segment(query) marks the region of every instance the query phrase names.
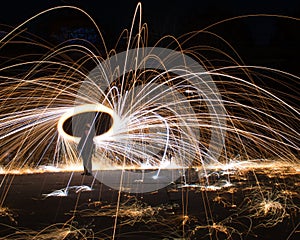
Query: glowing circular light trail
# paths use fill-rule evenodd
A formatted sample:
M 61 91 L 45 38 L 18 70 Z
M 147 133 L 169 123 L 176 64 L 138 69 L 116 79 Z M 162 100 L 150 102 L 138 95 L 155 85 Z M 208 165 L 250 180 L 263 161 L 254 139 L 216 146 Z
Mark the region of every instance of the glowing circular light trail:
M 109 129 L 103 133 L 95 136 L 94 141 L 96 144 L 101 142 L 102 140 L 106 140 L 111 138 L 116 130 L 116 126 L 120 121 L 118 117 L 114 112 L 113 110 L 101 104 L 85 104 L 83 105 L 77 106 L 73 108 L 71 108 L 62 115 L 58 122 L 57 127 L 58 131 L 60 135 L 65 141 L 69 141 L 77 143 L 79 143 L 80 139 L 80 137 L 68 134 L 64 129 L 64 123 L 69 119 L 77 115 L 84 113 L 89 113 L 93 112 L 98 113 L 105 113 L 109 115 L 113 120 Z M 83 128 L 84 123 L 77 123 Z M 77 121 L 72 121 L 75 122 Z

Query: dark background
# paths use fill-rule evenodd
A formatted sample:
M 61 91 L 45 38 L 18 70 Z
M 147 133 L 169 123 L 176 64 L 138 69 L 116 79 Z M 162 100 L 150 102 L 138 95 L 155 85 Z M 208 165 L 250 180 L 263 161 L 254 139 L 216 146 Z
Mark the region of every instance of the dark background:
M 150 0 L 142 1 L 143 21 L 149 25 L 149 45 L 153 44 L 164 35 L 171 34 L 177 37 L 190 31 L 199 30 L 217 22 L 232 17 L 249 14 L 277 14 L 300 18 L 300 0 L 294 0 L 247 0 L 234 0 L 228 1 L 216 0 L 196 1 L 187 0 L 179 1 Z M 238 52 L 246 64 L 272 67 L 295 74 L 299 76 L 300 30 L 300 21 L 271 17 L 250 17 L 224 23 L 209 30 L 225 38 Z M 130 28 L 135 8 L 138 1 L 134 0 L 129 1 L 73 0 L 29 0 L 23 1 L 9 0 L 1 4 L 0 13 L 0 23 L 14 27 L 36 14 L 48 8 L 63 5 L 70 5 L 77 6 L 89 13 L 99 26 L 104 36 L 108 49 L 113 48 L 120 34 L 124 28 Z M 97 45 L 99 41 L 89 20 L 77 11 L 71 10 L 60 10 L 45 15 L 27 25 L 28 30 L 48 40 L 54 45 L 76 37 L 83 37 Z M 65 212 L 60 208 L 74 206 L 71 198 L 59 199 L 59 204 L 52 199 L 48 202 L 37 203 L 22 185 L 14 184 L 20 187 L 20 201 L 9 200 L 9 194 L 7 203 L 20 204 L 20 209 L 24 206 L 30 207 L 34 206 L 43 213 L 46 208 L 54 215 L 59 212 L 65 217 Z M 286 238 L 291 231 L 291 225 L 288 223 L 277 228 L 262 230 L 258 238 L 270 233 L 279 238 L 282 234 Z M 30 179 L 28 184 L 35 193 L 41 194 L 40 176 L 37 181 Z M 37 221 L 44 217 L 49 220 L 49 216 L 40 214 L 35 208 Z M 203 200 L 199 198 L 189 198 L 197 202 L 188 206 L 196 206 L 199 211 L 198 203 Z M 0 37 L 4 35 L 9 28 L 3 26 L 0 30 Z M 197 38 L 196 44 L 207 44 L 206 39 Z M 64 182 L 59 186 L 49 186 L 49 192 L 53 189 L 66 186 Z M 32 220 L 32 215 L 26 215 L 24 222 L 30 224 L 29 216 Z M 16 191 L 10 190 L 12 199 L 16 199 Z M 56 181 L 45 178 L 44 183 L 53 183 Z M 42 184 L 43 189 L 42 193 L 48 192 L 47 188 Z M 24 198 L 23 191 L 27 192 L 29 198 Z M 59 179 L 67 180 L 68 176 Z M 22 218 L 18 219 L 22 224 Z M 284 229 L 288 224 L 289 228 Z M 243 200 L 242 195 L 239 200 Z M 52 176 L 57 179 L 56 175 Z
M 177 37 L 190 31 L 199 30 L 219 21 L 232 17 L 249 14 L 275 14 L 300 18 L 300 1 L 293 0 L 253 1 L 245 1 L 239 0 L 223 1 L 219 0 L 205 1 L 187 0 L 183 1 L 175 0 L 171 1 L 151 0 L 142 2 L 143 21 L 149 25 L 149 45 L 153 45 L 156 41 L 166 34 L 170 34 Z M 299 75 L 298 58 L 300 51 L 300 21 L 273 17 L 260 17 L 256 16 L 227 22 L 212 28 L 209 30 L 225 38 L 238 52 L 247 64 L 272 67 Z M 1 5 L 0 23 L 15 26 L 43 10 L 57 6 L 70 5 L 80 7 L 89 14 L 96 22 L 104 36 L 108 49 L 114 48 L 120 34 L 124 28 L 130 28 L 135 8 L 138 1 L 119 1 L 113 0 L 107 1 L 85 0 L 61 0 L 35 1 L 31 0 L 23 1 L 10 0 Z M 97 45 L 98 40 L 90 21 L 82 14 L 77 11 L 68 9 L 49 13 L 32 22 L 27 26 L 30 31 L 56 44 L 75 37 L 82 37 Z M 197 44 L 201 44 L 201 39 L 197 39 Z

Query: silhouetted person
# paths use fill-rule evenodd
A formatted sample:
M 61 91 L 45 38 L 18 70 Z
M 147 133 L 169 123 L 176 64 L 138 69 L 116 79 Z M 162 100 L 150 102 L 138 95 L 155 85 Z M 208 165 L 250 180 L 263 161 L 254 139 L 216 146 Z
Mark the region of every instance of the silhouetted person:
M 95 130 L 92 128 L 91 128 L 90 124 L 86 124 L 82 135 L 79 143 L 77 147 L 79 157 L 81 157 L 83 161 L 84 173 L 83 171 L 82 175 L 88 175 L 88 176 L 92 175 L 92 156 L 95 150 L 95 146 L 93 140 L 93 139 L 95 135 Z

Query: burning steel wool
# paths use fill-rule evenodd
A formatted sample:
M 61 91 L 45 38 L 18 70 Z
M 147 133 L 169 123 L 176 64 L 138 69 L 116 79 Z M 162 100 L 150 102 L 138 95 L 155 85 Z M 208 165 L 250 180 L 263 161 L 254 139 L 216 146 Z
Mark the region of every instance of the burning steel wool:
M 127 38 L 125 50 L 107 49 L 100 29 L 92 18 L 84 10 L 69 6 L 55 7 L 39 13 L 5 34 L 0 41 L 0 56 L 17 44 L 24 48 L 34 45 L 38 49 L 36 54 L 29 52 L 4 61 L 0 64 L 1 92 L 0 110 L 1 212 L 0 218 L 9 223 L 2 224 L 6 239 L 130 239 L 140 236 L 155 236 L 161 239 L 250 239 L 257 235 L 256 229 L 271 229 L 292 219 L 291 229 L 285 238 L 292 239 L 299 231 L 299 208 L 300 204 L 299 179 L 300 170 L 299 153 L 299 76 L 276 69 L 260 66 L 246 65 L 227 41 L 213 32 L 213 26 L 243 18 L 256 17 L 246 16 L 225 20 L 179 38 L 164 36 L 153 46 L 148 46 L 148 26 L 142 23 L 140 2 L 135 11 L 130 29 L 122 32 L 120 38 Z M 102 42 L 99 46 L 89 47 L 85 44 L 68 42 L 52 47 L 39 38 L 26 32 L 26 25 L 33 21 L 38 21 L 44 14 L 52 14 L 66 9 L 83 14 L 96 30 Z M 39 196 L 29 197 L 40 204 L 48 202 L 52 207 L 58 200 L 66 213 L 58 223 L 45 228 L 33 226 L 27 230 L 18 230 L 18 215 L 9 202 L 15 193 L 24 192 L 22 177 L 31 177 L 42 183 L 42 188 L 31 182 Z M 78 149 L 86 125 L 93 134 L 93 152 L 88 161 L 92 176 L 79 177 L 77 173 L 87 167 Z M 190 40 L 207 34 L 216 38 L 220 47 L 199 45 L 187 47 Z M 299 25 L 299 19 L 288 17 L 262 15 L 295 22 Z M 276 84 L 276 89 L 265 87 L 263 81 Z

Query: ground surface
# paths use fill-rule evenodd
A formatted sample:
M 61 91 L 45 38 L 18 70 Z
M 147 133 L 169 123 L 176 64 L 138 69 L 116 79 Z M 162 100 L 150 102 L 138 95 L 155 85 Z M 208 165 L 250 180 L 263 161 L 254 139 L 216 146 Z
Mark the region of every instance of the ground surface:
M 192 171 L 187 173 L 187 180 L 189 184 L 185 185 L 180 179 L 166 188 L 149 193 L 135 194 L 121 193 L 108 187 L 96 180 L 91 191 L 83 191 L 90 189 L 78 186 L 90 186 L 93 180 L 93 176 L 81 176 L 79 172 L 75 172 L 70 183 L 71 188 L 68 193 L 61 191 L 53 192 L 66 188 L 72 172 L 59 172 L 16 175 L 10 174 L 0 176 L 1 185 L 0 192 L 2 203 L 2 209 L 0 213 L 0 236 L 4 239 L 60 239 L 110 239 L 115 233 L 115 239 L 149 239 L 284 239 L 295 240 L 300 238 L 300 217 L 299 210 L 300 204 L 299 185 L 300 173 L 289 168 L 279 169 L 236 172 L 234 174 L 228 173 L 224 175 L 220 172 L 208 172 L 211 185 L 207 185 L 204 179 L 199 180 L 197 172 Z M 44 195 L 51 193 L 56 196 Z M 117 222 L 116 227 L 114 232 L 115 221 Z

